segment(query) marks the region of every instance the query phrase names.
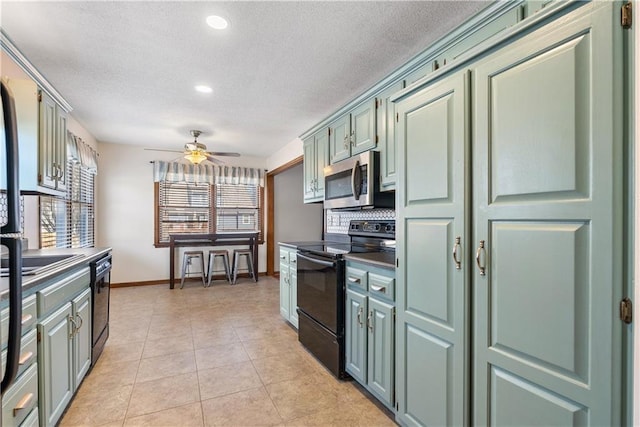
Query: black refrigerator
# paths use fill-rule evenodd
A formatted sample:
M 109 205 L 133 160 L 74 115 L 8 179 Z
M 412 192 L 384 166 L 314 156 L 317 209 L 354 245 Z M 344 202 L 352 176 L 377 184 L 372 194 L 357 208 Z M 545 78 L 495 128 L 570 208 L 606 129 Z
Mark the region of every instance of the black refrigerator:
M 4 138 L 2 142 L 6 146 L 2 149 L 4 156 L 0 156 L 0 173 L 6 176 L 6 182 L 1 191 L 6 199 L 6 222 L 0 228 L 0 244 L 3 248 L 2 261 L 7 263 L 9 268 L 8 285 L 8 296 L 9 306 L 7 358 L 4 368 L 4 375 L 0 384 L 0 393 L 2 397 L 15 379 L 18 368 L 18 362 L 20 351 L 22 304 L 22 245 L 20 225 L 19 149 L 16 111 L 14 99 L 10 88 L 4 79 L 0 84 Z M 0 427 L 3 423 L 0 416 Z

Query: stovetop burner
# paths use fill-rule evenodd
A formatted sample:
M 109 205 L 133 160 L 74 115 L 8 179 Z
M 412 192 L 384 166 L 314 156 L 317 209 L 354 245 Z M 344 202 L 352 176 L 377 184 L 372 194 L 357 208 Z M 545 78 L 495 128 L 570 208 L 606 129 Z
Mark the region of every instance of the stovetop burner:
M 303 253 L 309 253 L 321 256 L 335 259 L 340 258 L 345 254 L 378 252 L 395 250 L 395 220 L 352 220 L 349 229 L 349 234 L 351 237 L 351 243 L 327 243 L 315 245 L 303 246 L 299 246 L 298 250 Z

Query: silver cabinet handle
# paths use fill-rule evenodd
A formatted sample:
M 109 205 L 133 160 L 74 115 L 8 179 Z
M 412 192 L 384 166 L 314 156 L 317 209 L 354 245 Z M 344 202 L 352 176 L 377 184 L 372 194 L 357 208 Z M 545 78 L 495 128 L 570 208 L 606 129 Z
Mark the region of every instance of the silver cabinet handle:
M 453 258 L 456 268 L 456 269 L 460 270 L 461 268 L 461 262 L 458 257 L 458 252 L 461 248 L 460 241 L 461 243 L 461 238 L 462 237 L 458 236 L 455 239 L 455 241 L 452 253 Z
M 83 325 L 83 318 L 79 315 L 81 314 L 77 313 L 76 316 L 80 321 L 80 323 L 78 327 L 77 326 L 77 330 L 81 329 Z
M 13 418 L 14 416 L 15 418 L 19 411 L 29 407 L 34 397 L 34 393 L 29 393 L 25 395 L 24 395 L 13 409 Z
M 373 291 L 380 292 L 386 292 L 386 287 L 375 285 L 370 285 L 370 286 Z
M 34 353 L 30 351 L 20 355 L 19 362 L 18 362 L 21 366 L 26 364 L 30 362 L 30 361 L 33 357 Z
M 370 331 L 373 332 L 373 327 L 372 314 L 374 314 L 370 310 L 367 319 L 367 326 Z
M 70 315 L 69 314 L 68 320 L 72 325 L 72 329 L 69 335 L 70 340 L 75 335 L 77 328 L 76 322 L 75 322 L 74 318 Z
M 294 259 L 290 261 L 290 263 L 295 264 L 298 262 L 296 261 L 298 260 Z
M 362 306 L 358 308 L 357 319 L 357 321 L 359 325 L 362 329 L 363 326 L 362 317 L 363 310 Z
M 286 259 L 286 256 L 280 256 L 280 259 Z
M 355 146 L 355 130 L 352 130 L 351 133 L 350 138 L 350 142 L 351 146 Z
M 349 276 L 348 279 L 349 282 L 352 283 L 360 283 L 361 281 L 361 279 L 359 278 L 357 278 Z
M 484 240 L 480 240 L 478 250 L 477 248 L 476 255 L 476 263 L 480 272 L 480 276 L 485 276 L 486 272 L 486 259 L 485 242 Z
M 21 321 L 21 325 L 23 325 L 23 326 L 31 320 L 32 320 L 33 316 L 30 314 L 26 314 L 22 316 Z

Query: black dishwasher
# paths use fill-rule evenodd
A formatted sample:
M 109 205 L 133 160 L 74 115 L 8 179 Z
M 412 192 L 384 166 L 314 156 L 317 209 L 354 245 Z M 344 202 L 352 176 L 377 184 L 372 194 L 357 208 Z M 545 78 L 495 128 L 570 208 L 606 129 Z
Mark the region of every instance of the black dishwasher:
M 91 275 L 92 303 L 92 356 L 91 354 L 92 365 L 94 365 L 102 352 L 109 335 L 109 311 L 110 289 L 110 276 L 112 256 L 110 254 L 90 263 Z

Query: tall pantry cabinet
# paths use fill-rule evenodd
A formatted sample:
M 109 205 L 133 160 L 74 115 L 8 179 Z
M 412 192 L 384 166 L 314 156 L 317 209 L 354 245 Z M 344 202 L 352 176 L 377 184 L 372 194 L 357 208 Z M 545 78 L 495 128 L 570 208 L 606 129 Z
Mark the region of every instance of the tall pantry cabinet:
M 616 310 L 622 296 L 623 162 L 623 116 L 620 3 L 596 2 L 581 6 L 545 26 L 515 31 L 501 48 L 447 75 L 440 74 L 396 97 L 398 162 L 397 197 L 398 268 L 396 349 L 398 421 L 406 425 L 613 425 L 621 424 L 621 321 Z

